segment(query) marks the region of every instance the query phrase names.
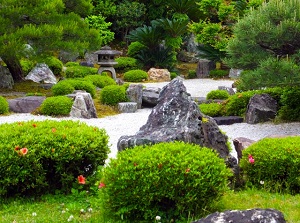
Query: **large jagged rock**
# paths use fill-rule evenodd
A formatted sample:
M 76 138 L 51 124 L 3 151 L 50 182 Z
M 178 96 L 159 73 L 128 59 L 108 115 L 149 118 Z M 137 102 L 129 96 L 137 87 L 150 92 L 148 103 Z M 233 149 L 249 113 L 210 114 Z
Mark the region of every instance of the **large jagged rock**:
M 9 70 L 5 67 L 0 65 L 0 88 L 5 88 L 12 89 L 14 84 L 14 81 L 12 76 Z
M 91 97 L 90 93 L 88 93 L 84 91 L 77 90 L 67 96 L 74 99 L 74 102 L 71 109 L 70 114 L 71 117 L 82 118 L 88 119 L 93 118 L 97 118 L 97 114 L 92 97 Z
M 118 150 L 120 151 L 130 147 L 133 147 L 137 145 L 149 144 L 153 144 L 161 142 L 180 141 L 188 142 L 215 149 L 222 158 L 227 158 L 229 155 L 229 149 L 226 143 L 227 141 L 227 136 L 221 133 L 215 121 L 211 118 L 201 113 L 196 103 L 191 99 L 189 94 L 186 92 L 186 88 L 180 79 L 175 78 L 167 85 L 162 89 L 159 96 L 158 103 L 153 109 L 146 124 L 140 128 L 136 135 L 130 136 L 122 136 L 118 142 Z
M 56 84 L 57 82 L 55 75 L 53 73 L 48 66 L 44 63 L 39 63 L 31 70 L 25 78 L 27 80 L 31 80 L 34 82 L 39 83 L 43 83 Z
M 37 109 L 42 103 L 45 99 L 47 97 L 41 96 L 26 96 L 28 97 L 23 97 L 19 98 L 11 99 L 8 100 L 9 106 L 10 111 L 17 113 L 30 113 Z
M 277 101 L 267 94 L 259 94 L 255 95 L 251 98 L 247 107 L 246 116 L 245 121 L 250 124 L 255 124 L 257 123 L 269 121 L 275 118 L 277 111 Z
M 283 215 L 280 211 L 273 209 L 260 209 L 256 208 L 258 209 L 251 209 L 242 211 L 236 210 L 230 210 L 223 212 L 216 212 L 207 216 L 207 217 L 201 219 L 193 222 L 191 223 L 286 223 L 286 222 Z

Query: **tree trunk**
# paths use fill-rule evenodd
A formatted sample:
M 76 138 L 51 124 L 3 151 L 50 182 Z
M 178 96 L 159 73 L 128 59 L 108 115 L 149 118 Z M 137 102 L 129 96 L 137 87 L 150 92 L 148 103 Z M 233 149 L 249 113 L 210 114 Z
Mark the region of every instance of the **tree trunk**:
M 13 56 L 14 57 L 9 57 L 1 56 L 2 59 L 5 63 L 11 74 L 13 78 L 14 82 L 20 82 L 24 80 L 22 67 L 21 66 L 20 62 L 17 57 Z

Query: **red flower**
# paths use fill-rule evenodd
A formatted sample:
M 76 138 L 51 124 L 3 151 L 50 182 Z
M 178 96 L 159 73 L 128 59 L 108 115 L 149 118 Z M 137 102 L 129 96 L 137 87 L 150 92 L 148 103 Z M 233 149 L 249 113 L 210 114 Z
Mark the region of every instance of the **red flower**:
M 52 131 L 54 134 L 56 132 L 56 128 L 52 128 L 51 132 Z
M 26 155 L 28 153 L 28 149 L 27 148 L 24 148 L 20 149 L 21 156 L 22 155 Z
M 15 152 L 16 151 L 20 150 L 20 146 L 16 146 L 15 148 Z
M 161 169 L 163 165 L 160 163 L 159 165 L 158 163 L 158 168 Z
M 78 178 L 78 183 L 81 184 L 85 184 L 85 177 L 83 175 L 79 175 Z
M 139 164 L 135 163 L 134 162 L 134 166 L 137 166 Z
M 97 187 L 100 189 L 106 186 L 103 182 L 100 182 L 99 186 Z
M 38 126 L 35 124 L 32 125 L 34 128 Z
M 249 163 L 254 164 L 255 161 L 252 155 L 249 154 L 248 157 Z
M 187 173 L 190 172 L 190 168 L 187 168 L 185 172 Z

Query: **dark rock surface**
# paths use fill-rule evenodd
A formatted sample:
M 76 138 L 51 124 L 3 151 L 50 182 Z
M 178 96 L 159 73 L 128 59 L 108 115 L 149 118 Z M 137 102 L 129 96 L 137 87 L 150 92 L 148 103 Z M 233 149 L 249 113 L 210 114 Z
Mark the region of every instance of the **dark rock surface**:
M 143 89 L 143 85 L 141 84 L 130 84 L 126 91 L 127 98 L 128 98 L 130 102 L 136 102 L 137 104 L 137 109 L 141 109 L 142 105 Z
M 161 89 L 162 88 L 152 87 L 148 87 L 144 89 L 143 88 L 142 99 L 142 106 L 147 107 L 154 107 L 158 104 L 158 100 Z
M 40 106 L 45 99 L 45 97 L 43 96 L 30 96 L 26 97 L 22 97 L 20 98 L 10 99 L 8 100 L 9 106 L 10 111 L 17 113 L 30 113 L 32 112 Z
M 196 221 L 192 222 L 193 223 L 286 223 L 286 222 L 283 215 L 280 211 L 272 209 L 250 209 L 248 210 L 241 211 L 237 210 L 231 210 L 223 212 L 216 212 L 206 217 Z
M 0 88 L 3 88 L 12 89 L 14 85 L 14 81 L 12 76 L 9 70 L 5 67 L 0 65 Z
M 242 123 L 244 121 L 243 117 L 237 116 L 225 116 L 221 117 L 213 117 L 217 124 L 220 125 L 230 125 L 236 123 Z
M 257 123 L 269 121 L 275 118 L 277 111 L 277 101 L 267 94 L 262 94 L 258 95 L 259 94 L 255 95 L 251 98 L 247 107 L 246 116 L 245 121 L 250 124 L 255 124 Z

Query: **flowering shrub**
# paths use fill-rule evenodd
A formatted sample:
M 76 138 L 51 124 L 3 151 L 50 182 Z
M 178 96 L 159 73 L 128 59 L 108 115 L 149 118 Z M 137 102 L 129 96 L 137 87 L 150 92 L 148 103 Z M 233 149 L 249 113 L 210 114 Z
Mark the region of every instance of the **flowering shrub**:
M 181 216 L 186 217 L 190 214 L 198 213 L 212 205 L 214 201 L 218 200 L 227 189 L 227 177 L 230 176 L 230 172 L 226 167 L 223 160 L 213 150 L 206 148 L 201 148 L 196 145 L 188 144 L 181 142 L 173 142 L 169 143 L 161 143 L 150 146 L 140 146 L 120 152 L 118 154 L 116 159 L 112 159 L 106 167 L 101 170 L 102 177 L 99 189 L 102 196 L 103 208 L 106 208 L 117 217 L 121 216 L 125 219 L 132 220 L 153 220 L 153 216 L 160 216 L 168 222 Z
M 36 122 L 32 121 L 7 124 L 0 125 L 0 136 L 1 140 L 0 147 L 0 168 L 1 172 L 0 185 L 0 196 L 6 196 L 33 194 L 37 195 L 47 193 L 51 193 L 60 190 L 63 192 L 70 192 L 73 183 L 88 184 L 98 166 L 103 165 L 108 156 L 109 149 L 108 144 L 108 137 L 105 130 L 91 127 L 83 123 L 64 120 L 60 121 L 55 121 L 47 120 Z
M 299 173 L 300 167 L 300 137 L 287 137 L 285 138 L 266 138 L 257 142 L 258 143 L 253 144 L 243 151 L 243 157 L 240 162 L 244 177 L 248 185 L 254 186 L 259 188 L 263 187 L 271 191 L 281 192 L 298 193 L 300 192 L 300 177 Z

